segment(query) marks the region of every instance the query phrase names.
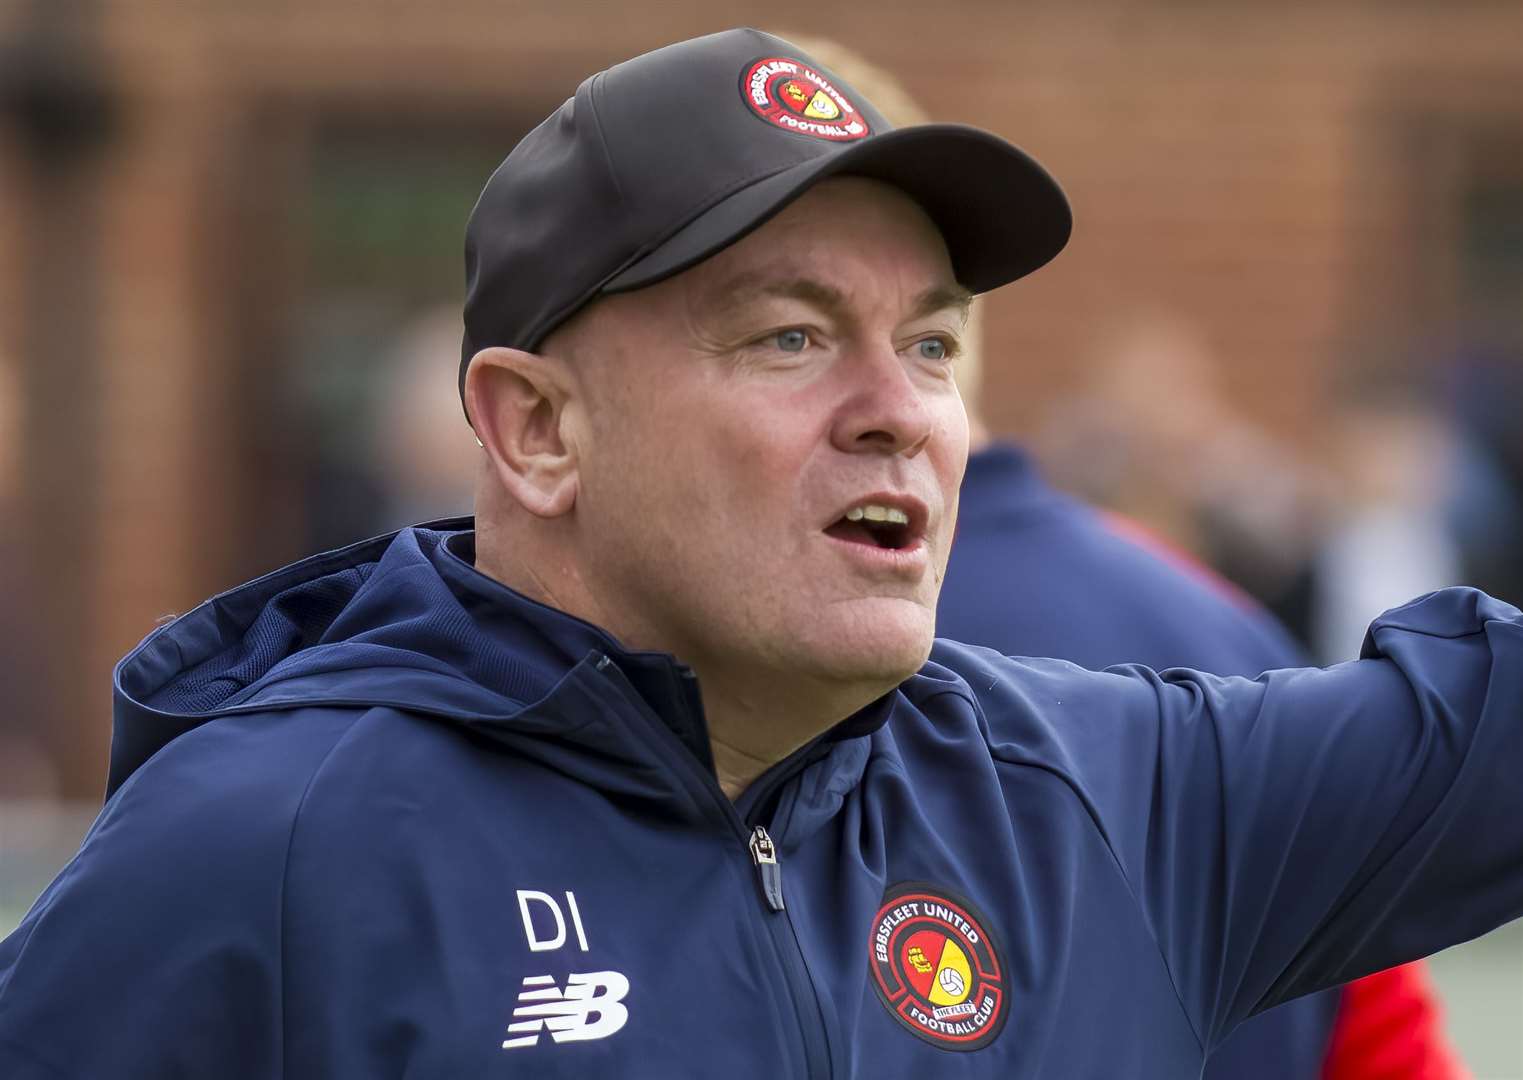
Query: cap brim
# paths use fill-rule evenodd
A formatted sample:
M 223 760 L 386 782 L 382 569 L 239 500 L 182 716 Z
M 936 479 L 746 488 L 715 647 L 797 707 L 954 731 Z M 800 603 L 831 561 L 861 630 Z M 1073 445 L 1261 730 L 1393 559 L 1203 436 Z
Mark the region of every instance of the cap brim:
M 763 224 L 814 184 L 830 176 L 849 175 L 877 179 L 905 192 L 923 208 L 944 237 L 957 281 L 972 292 L 981 293 L 1009 283 L 1043 266 L 1063 249 L 1072 231 L 1071 211 L 1062 190 L 1045 169 L 1018 148 L 990 133 L 968 126 L 934 124 L 897 129 L 785 169 L 737 191 L 711 207 L 604 283 L 603 293 L 625 292 L 651 285 L 704 260 Z

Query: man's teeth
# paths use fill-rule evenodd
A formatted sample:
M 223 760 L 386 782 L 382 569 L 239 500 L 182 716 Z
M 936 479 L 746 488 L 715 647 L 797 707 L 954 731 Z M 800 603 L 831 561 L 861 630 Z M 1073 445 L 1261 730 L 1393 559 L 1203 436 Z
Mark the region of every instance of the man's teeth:
M 847 520 L 853 522 L 865 520 L 876 523 L 891 523 L 901 525 L 909 525 L 909 519 L 907 514 L 896 508 L 874 504 L 868 504 L 863 506 L 850 509 L 845 516 Z

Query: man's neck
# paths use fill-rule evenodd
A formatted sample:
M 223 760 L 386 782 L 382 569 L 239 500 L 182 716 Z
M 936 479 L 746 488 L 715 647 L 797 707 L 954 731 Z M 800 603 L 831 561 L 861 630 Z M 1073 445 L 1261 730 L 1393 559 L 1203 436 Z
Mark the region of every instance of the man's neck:
M 827 684 L 794 673 L 786 678 L 760 680 L 748 691 L 700 665 L 695 667 L 703 697 L 705 715 L 718 780 L 724 793 L 734 802 L 767 770 L 879 697 L 892 687 Z
M 734 803 L 773 762 L 752 756 L 747 752 L 731 746 L 718 740 L 711 740 L 716 775 L 722 791 Z
M 696 655 L 683 655 L 678 649 L 678 659 L 690 664 L 698 678 L 716 772 L 722 790 L 733 802 L 764 772 L 893 687 L 804 676 L 796 672 L 732 671 Z M 478 524 L 476 569 L 529 597 L 604 628 L 632 648 L 653 649 L 659 645 L 627 636 L 628 627 L 615 626 L 579 579 L 563 574 L 552 580 L 534 570 L 535 560 L 512 557 L 500 537 L 483 533 Z M 542 565 L 557 565 L 547 560 Z

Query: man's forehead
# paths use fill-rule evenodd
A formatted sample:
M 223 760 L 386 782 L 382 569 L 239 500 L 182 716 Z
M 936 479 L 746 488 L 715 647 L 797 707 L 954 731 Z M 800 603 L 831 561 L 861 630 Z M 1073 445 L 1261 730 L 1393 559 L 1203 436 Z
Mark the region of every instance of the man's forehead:
M 830 177 L 802 195 L 774 218 L 681 276 L 694 296 L 716 299 L 721 304 L 776 298 L 789 298 L 836 304 L 861 287 L 865 278 L 891 285 L 909 295 L 917 308 L 924 295 L 934 292 L 959 307 L 968 293 L 956 283 L 943 236 L 919 205 L 899 189 L 870 177 Z
M 826 178 L 769 221 L 703 261 L 667 279 L 644 288 L 595 300 L 546 339 L 548 347 L 590 325 L 620 337 L 634 324 L 661 325 L 674 318 L 713 327 L 790 301 L 799 302 L 851 322 L 862 316 L 864 297 L 889 298 L 896 323 L 946 312 L 964 325 L 973 294 L 956 280 L 942 234 L 915 201 L 895 187 L 866 177 Z

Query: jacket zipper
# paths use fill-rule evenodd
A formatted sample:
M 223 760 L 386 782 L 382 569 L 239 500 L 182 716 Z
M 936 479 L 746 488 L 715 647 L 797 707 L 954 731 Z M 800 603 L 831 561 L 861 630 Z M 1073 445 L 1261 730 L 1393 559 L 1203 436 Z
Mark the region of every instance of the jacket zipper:
M 830 1077 L 832 1073 L 823 1011 L 816 988 L 805 961 L 803 945 L 793 920 L 787 913 L 782 887 L 781 866 L 778 850 L 764 826 L 755 823 L 748 846 L 772 917 L 781 913 L 782 918 L 764 917 L 763 921 L 772 933 L 778 957 L 785 969 L 799 1019 L 810 1076 Z M 778 777 L 770 789 L 787 782 L 788 777 Z M 764 800 L 758 800 L 752 806 L 764 804 Z
M 758 824 L 753 827 L 747 845 L 768 910 L 762 921 L 773 942 L 797 1015 L 803 1041 L 808 1077 L 827 1078 L 833 1076 L 825 1034 L 823 1013 L 813 981 L 808 972 L 798 934 L 786 909 L 782 888 L 781 867 L 775 844 L 765 828 Z
M 755 823 L 746 839 L 746 845 L 768 912 L 763 918 L 764 928 L 771 937 L 799 1022 L 808 1077 L 826 1080 L 833 1075 L 825 1034 L 823 1014 L 816 989 L 804 962 L 802 944 L 787 912 L 782 888 L 781 865 L 775 844 L 764 826 Z M 721 810 L 745 837 L 745 822 L 711 777 L 705 776 L 721 803 Z
M 750 839 L 749 848 L 753 863 L 756 867 L 763 895 L 770 909 L 775 912 L 786 911 L 782 890 L 780 865 L 776 856 L 776 849 L 764 826 L 755 825 Z
M 785 908 L 781 883 L 781 869 L 774 843 L 764 827 L 757 823 L 750 830 L 712 773 L 703 769 L 692 753 L 650 708 L 614 664 L 598 664 L 599 672 L 612 667 L 627 699 L 657 732 L 657 744 L 669 750 L 679 774 L 687 776 L 713 802 L 721 817 L 744 842 L 756 872 L 770 915 L 783 914 L 782 920 L 764 916 L 765 930 L 771 937 L 799 1023 L 807 1077 L 828 1080 L 833 1075 L 825 1035 L 823 1015 L 816 990 L 804 964 L 802 948 Z

